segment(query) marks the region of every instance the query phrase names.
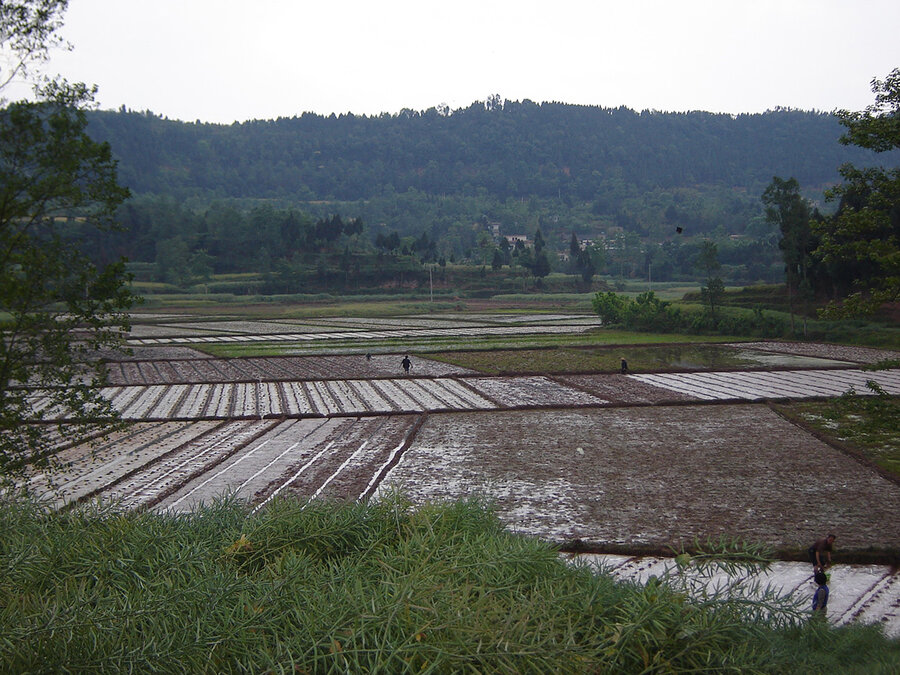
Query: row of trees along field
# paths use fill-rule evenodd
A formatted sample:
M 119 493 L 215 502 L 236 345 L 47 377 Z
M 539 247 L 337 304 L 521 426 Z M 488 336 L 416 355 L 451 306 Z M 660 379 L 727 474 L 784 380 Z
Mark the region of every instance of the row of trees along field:
M 681 237 L 673 226 L 672 235 L 660 241 L 642 239 L 637 233 L 619 230 L 598 241 L 585 241 L 569 231 L 567 241 L 548 241 L 541 224 L 527 231 L 528 245 L 495 235 L 485 217 L 452 229 L 452 237 L 437 235 L 424 228 L 415 235 L 401 235 L 397 229 L 369 228 L 361 218 L 347 218 L 337 213 L 317 218 L 305 211 L 258 204 L 246 210 L 218 202 L 198 211 L 170 198 L 137 197 L 124 204 L 117 215 L 122 229 L 102 232 L 75 218 L 67 225 L 72 238 L 86 243 L 102 263 L 122 258 L 152 266 L 132 265 L 136 269 L 147 269 L 148 278 L 180 286 L 207 282 L 213 274 L 252 272 L 297 278 L 298 270 L 325 267 L 341 272 L 356 285 L 379 280 L 356 272 L 376 261 L 382 280 L 389 279 L 397 266 L 405 270 L 432 264 L 463 263 L 500 269 L 533 271 L 538 278 L 554 271 L 581 276 L 586 283 L 596 274 L 645 278 L 649 272 L 656 281 L 696 279 L 698 257 L 704 245 L 704 237 Z M 783 273 L 775 235 L 758 238 L 721 238 L 716 247 L 727 278 L 735 282 L 778 281 Z M 306 289 L 279 283 L 279 292 L 298 292 Z
M 833 213 L 825 214 L 801 194 L 799 180 L 775 176 L 762 194 L 766 221 L 778 229 L 778 245 L 783 263 L 791 334 L 796 334 L 795 313 L 801 314 L 804 335 L 807 331 L 807 321 L 813 306 L 829 298 L 829 303 L 818 313 L 825 318 L 841 318 L 872 314 L 883 308 L 892 311 L 900 298 L 900 168 L 858 167 L 848 163 L 839 168 L 843 182 L 826 191 L 826 200 L 838 204 Z M 703 316 L 690 316 L 648 292 L 631 301 L 610 292 L 596 294 L 592 305 L 606 324 L 620 324 L 633 329 L 669 332 L 680 330 L 717 330 L 740 335 L 749 330 L 775 336 L 783 332 L 757 309 L 754 319 L 724 320 L 718 311 L 725 292 L 716 243 L 705 239 L 696 260 L 706 277 L 699 296 L 706 310 Z M 900 69 L 895 69 L 883 80 L 872 80 L 875 103 L 860 112 L 838 111 L 837 116 L 847 132 L 839 138 L 842 144 L 861 146 L 881 154 L 900 150 Z
M 767 220 L 779 228 L 788 291 L 792 308 L 802 307 L 804 316 L 809 315 L 809 305 L 817 298 L 828 297 L 833 300 L 823 314 L 834 317 L 871 313 L 886 303 L 896 303 L 900 297 L 900 168 L 860 167 L 847 163 L 840 170 L 843 181 L 826 192 L 827 200 L 838 203 L 836 211 L 829 215 L 820 214 L 815 206 L 801 196 L 798 180 L 775 177 L 763 194 Z M 838 115 L 847 132 L 840 139 L 842 144 L 859 146 L 881 153 L 896 152 L 900 146 L 900 69 L 895 69 L 883 80 L 873 79 L 874 103 L 861 112 L 839 111 Z

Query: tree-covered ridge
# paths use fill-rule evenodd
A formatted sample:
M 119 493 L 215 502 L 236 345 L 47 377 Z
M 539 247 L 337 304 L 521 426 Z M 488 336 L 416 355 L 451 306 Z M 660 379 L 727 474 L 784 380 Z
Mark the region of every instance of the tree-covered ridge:
M 707 185 L 739 189 L 757 196 L 774 175 L 794 176 L 807 189 L 818 189 L 837 181 L 841 163 L 873 164 L 873 153 L 839 145 L 840 122 L 829 113 L 782 110 L 736 116 L 701 112 L 673 113 L 571 105 L 559 103 L 505 102 L 495 98 L 450 113 L 433 109 L 375 116 L 305 114 L 296 117 L 222 125 L 170 121 L 146 112 L 93 112 L 90 129 L 96 138 L 110 141 L 119 158 L 122 179 L 134 192 L 242 198 L 352 201 L 412 190 L 434 195 L 471 196 L 486 193 L 498 199 L 547 198 L 596 202 L 598 211 L 613 210 L 631 192 Z

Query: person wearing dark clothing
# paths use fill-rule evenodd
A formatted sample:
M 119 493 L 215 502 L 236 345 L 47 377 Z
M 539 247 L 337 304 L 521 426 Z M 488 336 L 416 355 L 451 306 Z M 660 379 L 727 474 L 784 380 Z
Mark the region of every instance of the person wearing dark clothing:
M 829 591 L 827 584 L 828 580 L 824 572 L 819 571 L 815 573 L 814 579 L 817 587 L 813 597 L 812 608 L 815 616 L 820 616 L 824 618 L 828 601 Z
M 621 359 L 621 374 L 627 374 L 628 370 L 627 360 L 623 357 Z
M 808 552 L 810 559 L 815 571 L 820 570 L 824 570 L 826 566 L 831 564 L 831 553 L 833 550 L 833 544 L 836 538 L 835 534 L 829 534 L 827 537 L 819 540 L 809 547 Z
M 403 359 L 401 363 L 402 366 L 406 374 L 408 374 L 411 366 L 411 362 L 407 354 Z

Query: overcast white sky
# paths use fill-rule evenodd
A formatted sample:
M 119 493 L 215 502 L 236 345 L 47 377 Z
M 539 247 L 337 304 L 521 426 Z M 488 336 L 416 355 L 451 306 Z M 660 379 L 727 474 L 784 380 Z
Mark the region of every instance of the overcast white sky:
M 56 54 L 45 70 L 99 86 L 100 107 L 148 110 L 174 119 L 225 122 L 293 116 L 304 112 L 373 114 L 425 109 L 444 103 L 458 109 L 496 93 L 509 100 L 549 101 L 670 111 L 760 112 L 780 106 L 809 110 L 862 109 L 874 100 L 869 83 L 900 66 L 900 2 L 896 0 L 543 0 L 294 0 L 71 0 L 62 35 L 75 46 L 72 52 Z

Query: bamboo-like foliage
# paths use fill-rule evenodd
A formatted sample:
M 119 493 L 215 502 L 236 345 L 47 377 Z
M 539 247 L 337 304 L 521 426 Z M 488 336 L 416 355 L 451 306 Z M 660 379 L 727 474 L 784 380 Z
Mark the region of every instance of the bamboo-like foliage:
M 568 565 L 546 544 L 506 532 L 487 504 L 473 500 L 411 508 L 398 494 L 378 502 L 349 504 L 277 500 L 255 514 L 240 502 L 221 501 L 186 515 L 121 512 L 110 506 L 93 506 L 62 513 L 46 512 L 34 503 L 0 503 L 0 672 L 18 672 L 491 673 L 606 672 L 798 672 L 813 666 L 883 672 L 900 656 L 900 646 L 885 640 L 875 628 L 836 629 L 773 619 L 773 607 L 711 596 L 695 599 L 670 578 L 641 585 L 621 582 L 588 567 Z M 731 562 L 759 564 L 753 551 L 743 551 Z

